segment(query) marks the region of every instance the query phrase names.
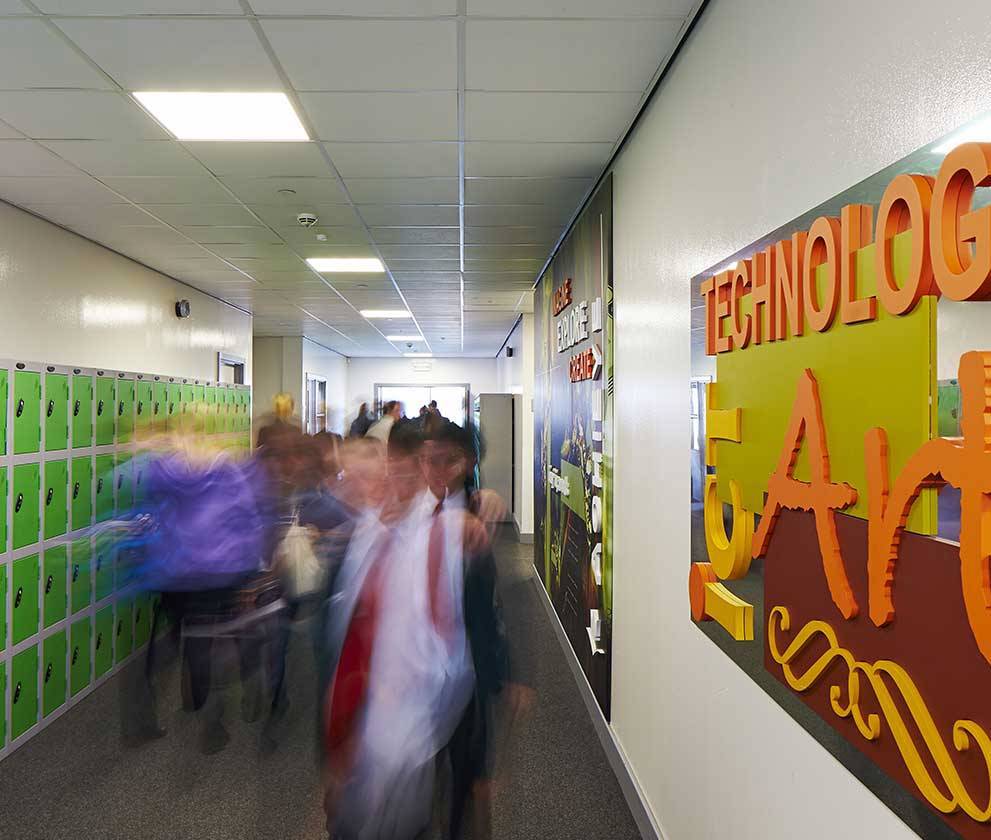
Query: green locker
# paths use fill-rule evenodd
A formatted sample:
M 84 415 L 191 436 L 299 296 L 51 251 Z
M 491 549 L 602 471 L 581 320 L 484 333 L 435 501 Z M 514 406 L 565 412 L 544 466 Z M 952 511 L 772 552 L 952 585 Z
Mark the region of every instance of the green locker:
M 115 662 L 120 663 L 130 655 L 132 648 L 132 603 L 126 599 L 117 603 L 115 635 Z
M 140 505 L 144 500 L 144 483 L 145 471 L 147 464 L 147 459 L 140 456 L 132 458 L 134 498 L 135 505 Z
M 114 390 L 114 380 L 106 376 L 97 376 L 96 381 L 95 395 L 96 401 L 96 416 L 95 441 L 98 446 L 114 444 L 114 429 L 116 409 Z
M 130 443 L 133 438 L 134 420 L 134 407 L 136 390 L 134 380 L 124 379 L 117 379 L 117 439 L 120 444 Z
M 144 380 L 137 380 L 135 387 L 135 417 L 137 426 L 139 429 L 150 423 L 152 417 L 153 401 L 153 388 L 152 383 Z
M 40 530 L 39 500 L 40 482 L 40 465 L 36 463 L 13 466 L 13 481 L 12 548 L 16 549 L 30 545 L 38 541 Z
M 40 567 L 38 555 L 33 555 L 12 562 L 12 644 L 16 645 L 38 632 L 39 626 L 39 581 Z
M 36 645 L 12 658 L 11 679 L 11 740 L 18 738 L 36 724 L 38 716 L 38 680 L 39 652 Z
M 66 533 L 67 525 L 68 462 L 64 460 L 46 462 L 44 468 L 45 485 L 44 490 L 44 536 L 46 540 Z
M 0 551 L 6 551 L 7 547 L 7 502 L 8 482 L 7 467 L 0 467 Z
M 99 602 L 108 597 L 114 591 L 114 558 L 115 550 L 112 538 L 105 536 L 97 538 L 94 557 L 92 563 L 93 572 L 95 576 L 95 593 L 96 601 Z
M 82 538 L 74 541 L 71 546 L 70 589 L 71 613 L 75 614 L 89 606 L 91 601 L 92 557 L 92 551 L 89 538 Z
M 152 609 L 153 611 L 151 594 L 143 594 L 135 599 L 134 614 L 134 648 L 137 649 L 145 645 L 149 640 L 151 631 Z
M 91 638 L 92 626 L 91 621 L 88 617 L 77 621 L 71 625 L 69 672 L 71 696 L 74 696 L 88 685 L 90 681 L 91 649 Z
M 205 434 L 214 434 L 217 430 L 217 407 L 218 389 L 213 386 L 206 386 L 205 391 Z
M 69 384 L 68 375 L 50 372 L 45 374 L 45 451 L 60 451 L 68 448 L 68 418 Z
M 129 550 L 123 549 L 117 549 L 115 552 L 115 561 L 116 589 L 118 592 L 128 588 L 133 584 L 136 576 L 137 560 L 138 559 L 133 549 Z
M 0 369 L 0 455 L 7 455 L 7 418 L 8 372 L 6 369 Z M 4 714 L 0 712 L 0 724 L 2 724 L 4 718 Z M 3 744 L 2 733 L 0 733 L 0 748 Z M 0 692 L 0 701 L 3 696 Z
M 165 423 L 168 409 L 168 397 L 166 383 L 162 382 L 153 382 L 153 389 L 152 414 L 151 420 L 152 426 L 155 431 L 163 431 L 165 427 Z
M 43 646 L 43 673 L 42 682 L 43 716 L 47 717 L 66 702 L 66 661 L 67 645 L 66 632 L 63 630 L 45 639 Z
M 181 419 L 181 383 L 170 382 L 166 386 L 166 404 L 165 409 L 166 429 L 173 430 L 179 427 Z
M 115 483 L 117 498 L 117 510 L 120 515 L 132 509 L 134 502 L 133 474 L 131 454 L 125 453 L 117 453 L 115 457 Z
M 0 564 L 0 652 L 6 648 L 7 624 L 6 617 L 7 605 L 7 586 L 8 568 L 6 564 Z M 4 717 L 5 711 L 2 692 L 0 692 L 0 721 Z M 4 740 L 0 736 L 0 746 L 1 748 Z
M 195 401 L 195 386 L 190 383 L 186 383 L 181 386 L 181 417 L 182 427 L 188 431 L 193 431 L 194 426 L 196 406 Z
M 92 412 L 93 390 L 93 377 L 88 375 L 74 375 L 73 380 L 72 411 L 72 444 L 73 448 L 89 447 L 93 441 L 93 423 Z
M 87 527 L 91 524 L 93 505 L 93 488 L 92 484 L 93 462 L 90 456 L 73 458 L 71 469 L 71 488 L 70 497 L 71 519 L 71 529 L 76 530 Z
M 109 605 L 97 612 L 95 622 L 94 658 L 95 672 L 95 677 L 98 678 L 109 671 L 113 665 L 113 630 L 114 626 L 113 607 Z
M 38 452 L 40 448 L 40 423 L 41 377 L 40 373 L 20 370 L 15 372 L 14 391 L 14 454 L 22 454 Z
M 6 716 L 7 712 L 6 697 L 6 683 L 7 665 L 6 661 L 0 661 L 0 748 L 4 748 L 6 741 Z
M 101 522 L 112 518 L 114 507 L 114 455 L 109 454 L 95 456 L 95 472 L 96 482 L 95 501 L 96 521 Z
M 43 576 L 45 581 L 43 595 L 43 615 L 44 627 L 49 627 L 65 618 L 67 606 L 67 583 L 68 547 L 64 544 L 45 550 L 43 561 Z

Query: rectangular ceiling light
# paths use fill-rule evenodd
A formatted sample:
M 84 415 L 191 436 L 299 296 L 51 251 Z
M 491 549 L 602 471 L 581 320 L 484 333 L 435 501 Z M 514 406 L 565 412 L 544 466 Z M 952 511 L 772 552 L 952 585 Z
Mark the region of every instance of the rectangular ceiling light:
M 365 318 L 370 319 L 389 319 L 412 318 L 412 314 L 405 310 L 383 310 L 368 309 L 364 310 L 360 310 L 360 314 Z
M 408 358 L 431 358 L 433 357 L 431 353 L 424 353 L 409 352 L 402 354 Z
M 384 273 L 382 261 L 376 258 L 308 258 L 307 262 L 312 268 L 321 273 Z
M 151 92 L 134 92 L 135 99 L 178 139 L 185 141 L 306 141 L 310 139 L 286 95 L 280 92 L 255 93 L 245 92 Z
M 389 342 L 424 342 L 425 338 L 420 335 L 388 335 L 386 337 Z
M 955 133 L 930 150 L 936 154 L 947 154 L 959 145 L 970 142 L 991 142 L 991 118 L 984 118 L 974 122 Z

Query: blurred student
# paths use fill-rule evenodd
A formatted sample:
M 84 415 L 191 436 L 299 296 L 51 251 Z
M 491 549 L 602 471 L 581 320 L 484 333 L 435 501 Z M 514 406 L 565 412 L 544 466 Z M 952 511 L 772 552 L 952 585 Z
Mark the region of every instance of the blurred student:
M 363 437 L 372 425 L 373 421 L 368 411 L 368 403 L 362 402 L 359 408 L 357 416 L 350 426 L 348 437 L 355 438 Z
M 372 424 L 366 433 L 366 436 L 374 438 L 380 441 L 383 446 L 387 446 L 393 426 L 397 424 L 402 416 L 402 406 L 400 402 L 392 400 L 384 403 L 382 416 L 379 420 Z

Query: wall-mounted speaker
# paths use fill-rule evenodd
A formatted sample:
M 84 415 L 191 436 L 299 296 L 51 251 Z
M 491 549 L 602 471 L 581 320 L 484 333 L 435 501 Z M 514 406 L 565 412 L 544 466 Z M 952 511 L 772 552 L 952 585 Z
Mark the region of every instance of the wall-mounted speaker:
M 515 350 L 511 347 L 507 347 L 506 350 L 506 357 L 509 358 L 513 357 L 514 351 Z

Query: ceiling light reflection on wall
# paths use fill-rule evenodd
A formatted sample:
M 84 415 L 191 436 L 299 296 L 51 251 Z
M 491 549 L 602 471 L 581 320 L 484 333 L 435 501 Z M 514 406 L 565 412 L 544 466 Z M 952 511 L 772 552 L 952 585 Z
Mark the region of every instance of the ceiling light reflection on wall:
M 389 335 L 385 338 L 391 342 L 425 342 L 425 337 L 418 335 Z
M 360 314 L 367 319 L 403 319 L 412 318 L 412 314 L 405 310 L 387 310 L 366 309 L 360 310 Z
M 310 139 L 285 93 L 209 92 L 167 92 L 137 91 L 133 97 L 179 140 L 188 141 L 306 141 Z
M 955 133 L 931 150 L 935 154 L 946 154 L 962 144 L 970 142 L 991 142 L 991 116 L 977 121 Z
M 315 270 L 321 273 L 383 273 L 384 269 L 382 262 L 376 258 L 308 258 L 307 263 Z

